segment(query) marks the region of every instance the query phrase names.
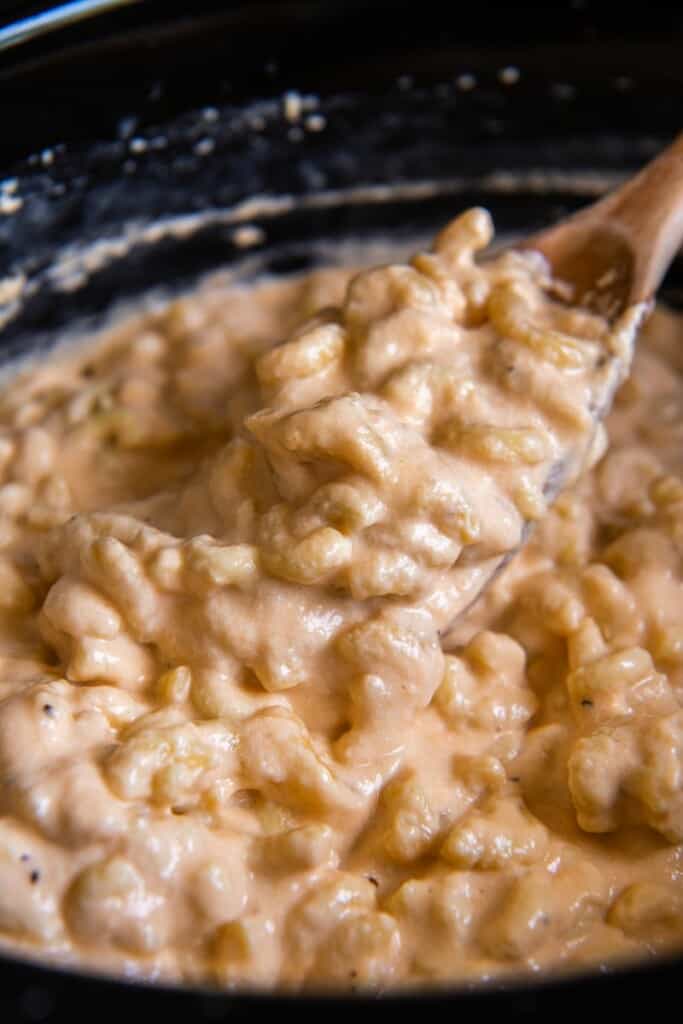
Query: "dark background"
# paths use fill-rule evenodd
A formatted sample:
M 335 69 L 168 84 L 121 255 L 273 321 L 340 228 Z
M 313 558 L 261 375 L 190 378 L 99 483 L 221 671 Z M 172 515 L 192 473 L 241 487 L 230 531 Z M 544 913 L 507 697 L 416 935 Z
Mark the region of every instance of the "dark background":
M 657 70 L 662 81 L 677 79 L 683 24 L 683 5 L 561 3 L 530 5 L 418 1 L 388 3 L 377 0 L 334 2 L 204 2 L 178 3 L 147 0 L 0 53 L 0 101 L 4 126 L 0 140 L 0 166 L 6 166 L 34 151 L 38 139 L 43 146 L 109 137 L 123 113 L 135 111 L 142 126 L 164 120 L 181 109 L 252 95 L 270 95 L 291 87 L 324 91 L 352 88 L 362 80 L 364 89 L 387 90 L 398 75 L 410 73 L 425 81 L 454 76 L 453 51 L 471 51 L 469 63 L 475 70 L 483 51 L 498 51 L 503 62 L 523 58 L 525 66 L 554 72 L 571 82 L 579 46 L 583 75 L 590 67 L 596 79 Z M 0 23 L 50 5 L 5 3 L 1 5 Z M 616 128 L 627 128 L 627 111 Z

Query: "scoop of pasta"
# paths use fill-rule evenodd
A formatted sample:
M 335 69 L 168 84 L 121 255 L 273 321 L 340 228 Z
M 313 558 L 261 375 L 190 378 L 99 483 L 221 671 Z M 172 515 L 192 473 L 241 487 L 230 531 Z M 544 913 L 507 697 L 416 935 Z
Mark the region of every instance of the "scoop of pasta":
M 295 583 L 334 585 L 356 599 L 429 606 L 443 629 L 463 610 L 524 539 L 530 523 L 542 516 L 548 502 L 602 452 L 603 436 L 600 424 L 631 363 L 634 341 L 645 306 L 628 307 L 613 323 L 550 298 L 555 282 L 539 253 L 510 251 L 484 263 L 476 259 L 492 241 L 493 228 L 488 213 L 474 208 L 457 219 L 438 235 L 431 252 L 418 253 L 408 265 L 372 268 L 353 278 L 341 308 L 325 310 L 298 329 L 288 341 L 261 357 L 256 367 L 266 404 L 246 420 L 246 428 L 267 461 L 278 496 L 259 521 L 257 542 L 268 572 Z

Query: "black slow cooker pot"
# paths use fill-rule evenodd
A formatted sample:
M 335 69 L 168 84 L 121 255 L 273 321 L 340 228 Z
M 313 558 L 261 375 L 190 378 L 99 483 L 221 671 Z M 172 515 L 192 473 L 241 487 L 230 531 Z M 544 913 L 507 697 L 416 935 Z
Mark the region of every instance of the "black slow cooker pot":
M 63 330 L 98 326 L 119 303 L 156 290 L 183 289 L 212 268 L 234 266 L 242 273 L 299 271 L 315 263 L 331 239 L 425 236 L 465 206 L 484 203 L 505 235 L 525 233 L 579 206 L 630 174 L 679 131 L 683 84 L 683 9 L 651 6 L 615 9 L 579 2 L 521 8 L 515 5 L 358 2 L 186 3 L 85 0 L 53 8 L 11 3 L 0 28 L 0 349 L 4 358 L 49 347 Z M 393 1012 L 465 1014 L 503 1013 L 507 1020 L 554 1014 L 666 1012 L 673 1003 L 683 960 L 658 960 L 647 965 L 383 997 L 218 993 L 116 980 L 0 956 L 0 1022 L 104 1019 L 177 1013 L 192 1021 L 287 1014 L 335 1016 Z M 662 293 L 674 305 L 683 297 L 681 267 L 673 266 Z

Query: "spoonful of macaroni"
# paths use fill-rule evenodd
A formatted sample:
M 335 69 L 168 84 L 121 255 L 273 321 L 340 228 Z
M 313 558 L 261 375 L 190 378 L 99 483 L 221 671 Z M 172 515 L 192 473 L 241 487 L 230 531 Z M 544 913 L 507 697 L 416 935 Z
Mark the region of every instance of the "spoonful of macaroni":
M 286 344 L 263 357 L 257 370 L 268 399 L 267 408 L 251 417 L 246 426 L 264 447 L 285 503 L 274 508 L 262 531 L 266 562 L 276 574 L 302 582 L 322 578 L 345 587 L 354 598 L 412 601 L 417 594 L 445 612 L 445 625 L 464 609 L 525 538 L 530 523 L 541 517 L 557 493 L 605 450 L 601 424 L 630 365 L 635 339 L 650 299 L 683 237 L 683 136 L 636 177 L 600 202 L 489 262 L 474 260 L 493 238 L 488 213 L 472 209 L 439 233 L 432 252 L 417 254 L 409 266 L 375 268 L 354 278 L 341 309 L 322 314 Z M 333 466 L 346 465 L 351 475 L 327 481 Z M 307 525 L 320 520 L 320 532 L 308 533 Z

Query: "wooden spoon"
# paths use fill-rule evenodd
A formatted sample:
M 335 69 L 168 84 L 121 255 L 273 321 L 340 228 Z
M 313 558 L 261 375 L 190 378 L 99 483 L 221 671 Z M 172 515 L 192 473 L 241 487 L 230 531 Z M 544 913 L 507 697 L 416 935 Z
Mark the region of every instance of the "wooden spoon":
M 652 297 L 683 240 L 683 133 L 675 141 L 633 178 L 604 198 L 554 226 L 519 243 L 519 247 L 541 251 L 547 259 L 557 279 L 572 286 L 572 304 L 585 306 L 611 319 L 618 315 L 629 305 L 647 300 Z

